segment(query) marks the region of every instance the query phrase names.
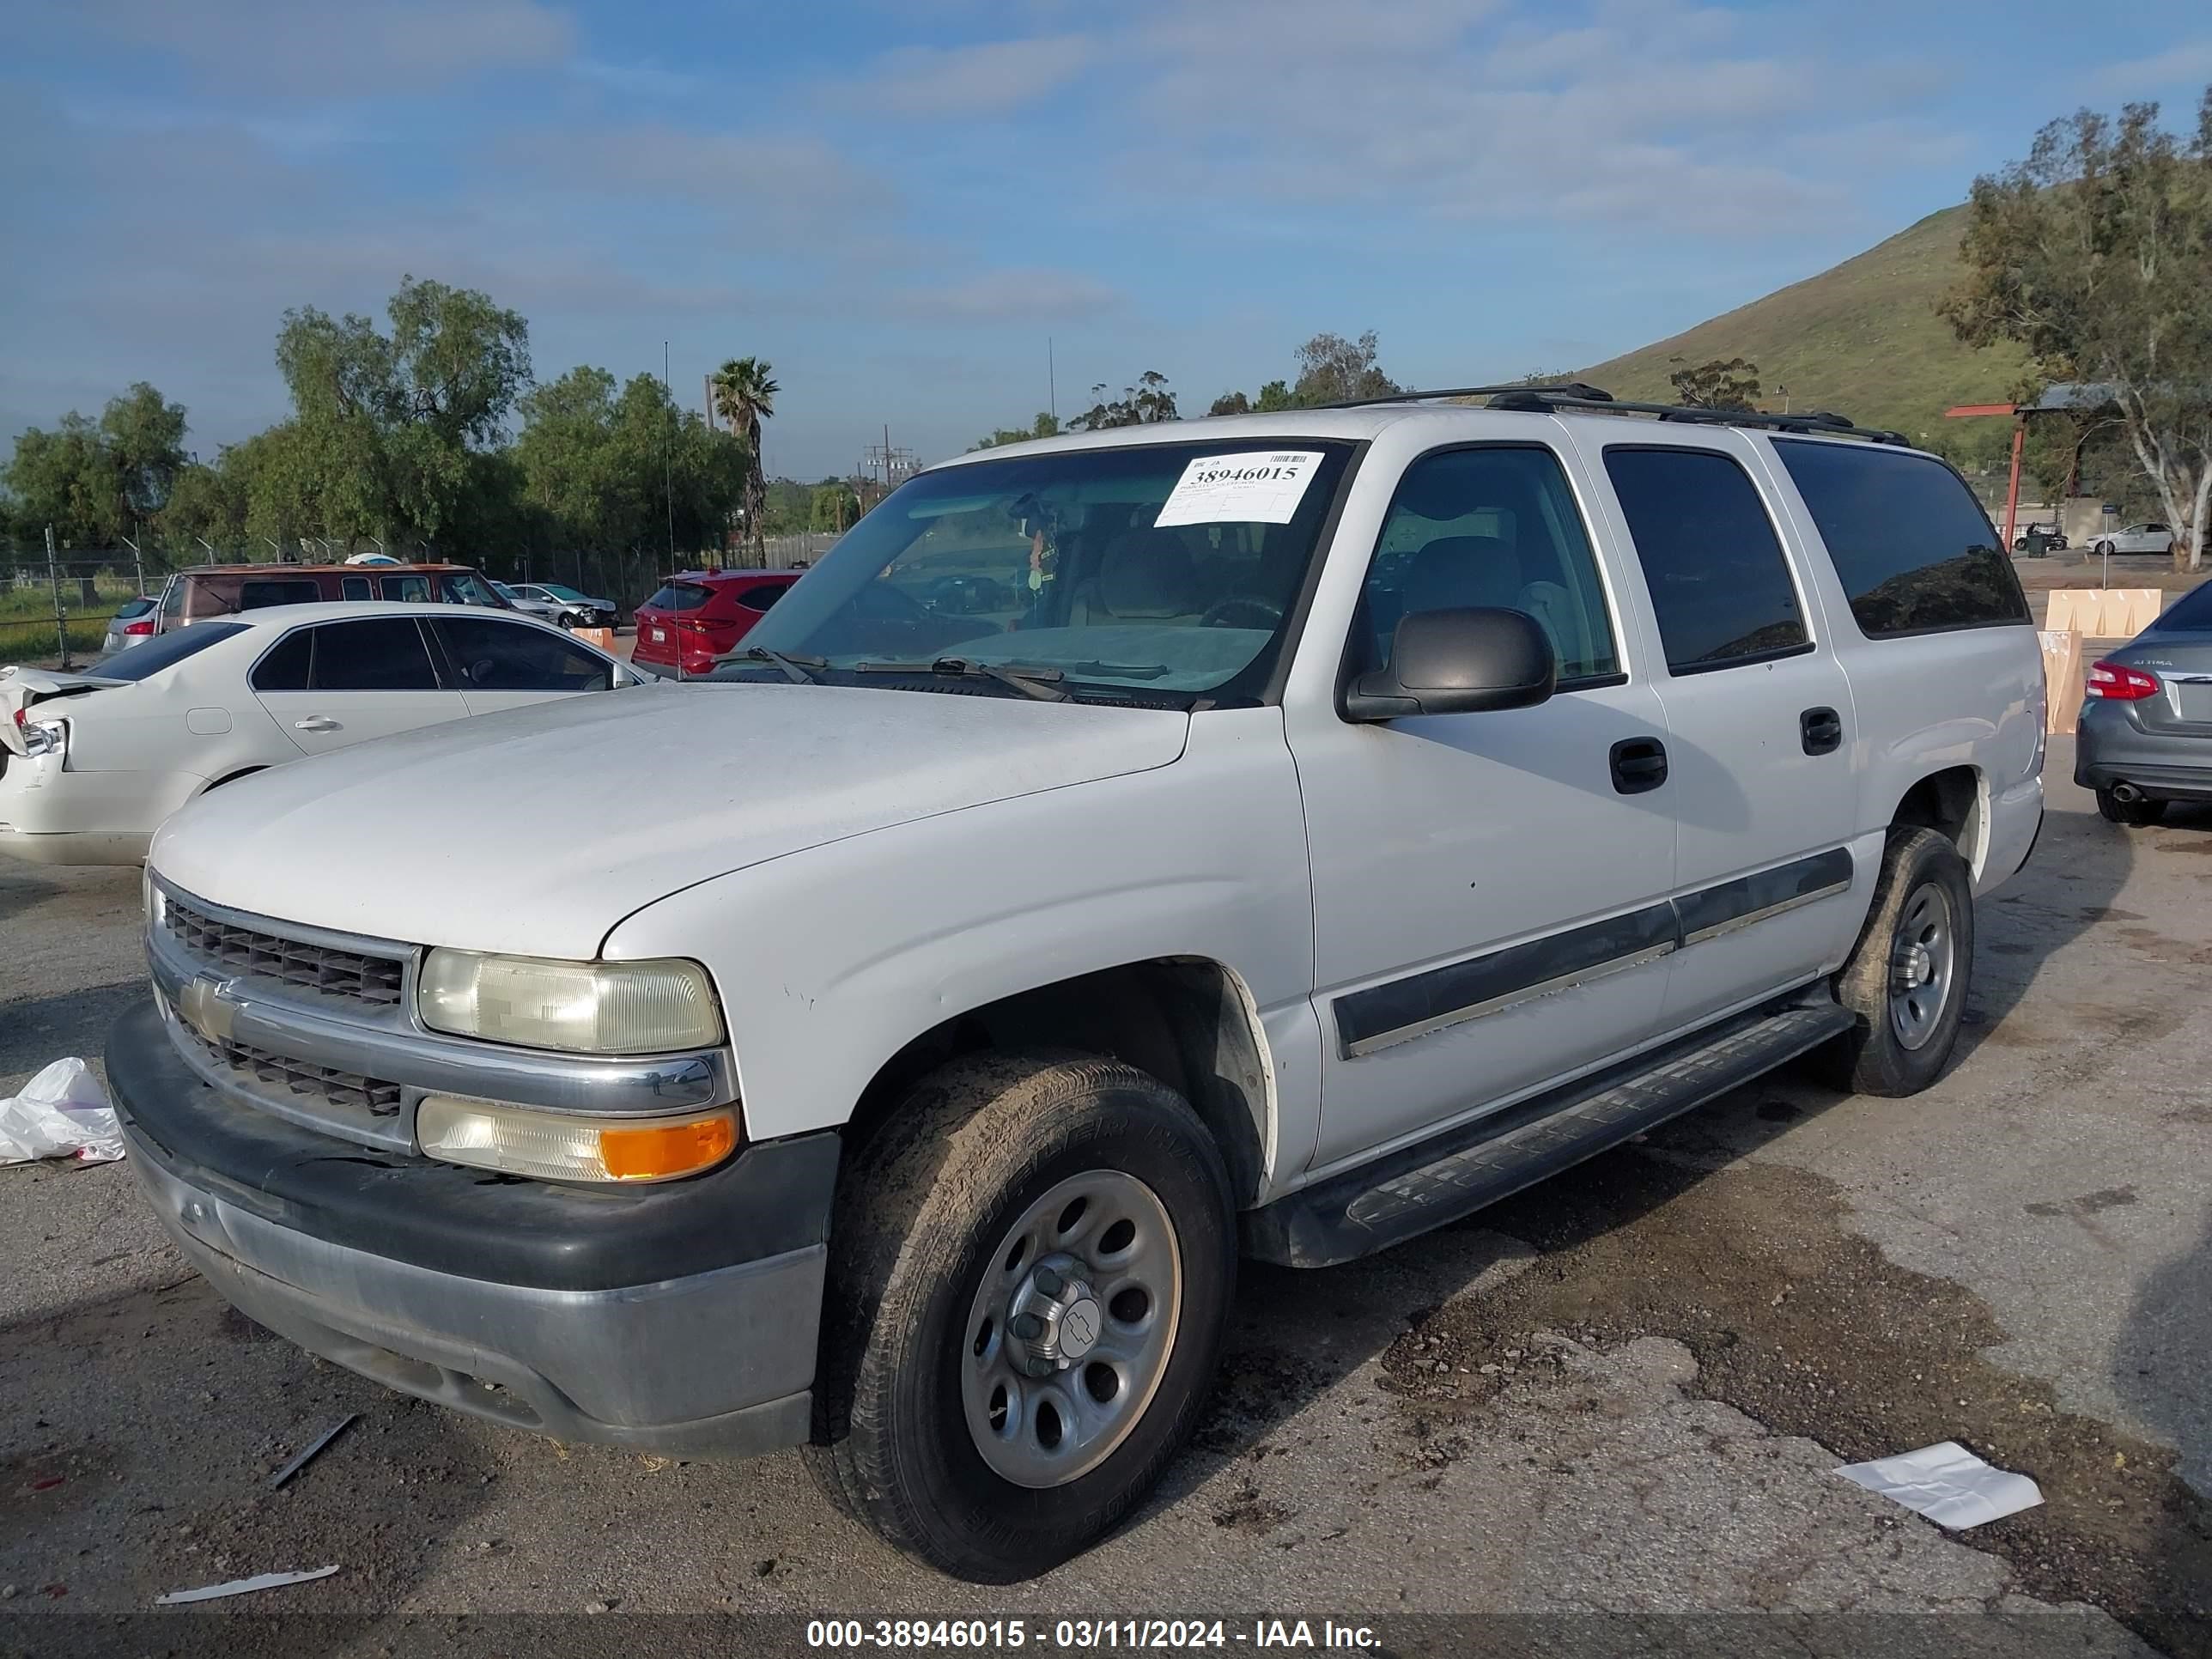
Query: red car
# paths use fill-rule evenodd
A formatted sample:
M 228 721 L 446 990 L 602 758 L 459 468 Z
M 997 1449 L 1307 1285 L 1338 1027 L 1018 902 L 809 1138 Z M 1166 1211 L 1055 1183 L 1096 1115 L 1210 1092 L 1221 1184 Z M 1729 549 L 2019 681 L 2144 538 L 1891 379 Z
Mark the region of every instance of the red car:
M 678 672 L 679 650 L 683 675 L 704 675 L 712 670 L 717 659 L 738 648 L 740 640 L 803 573 L 799 570 L 715 570 L 678 573 L 636 609 L 633 662 L 672 672 Z

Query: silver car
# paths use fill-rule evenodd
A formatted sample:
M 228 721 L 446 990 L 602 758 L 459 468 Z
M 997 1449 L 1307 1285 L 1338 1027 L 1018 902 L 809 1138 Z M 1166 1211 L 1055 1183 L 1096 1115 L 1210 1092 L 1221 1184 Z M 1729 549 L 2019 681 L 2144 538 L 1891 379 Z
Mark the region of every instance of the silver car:
M 2094 791 L 2100 812 L 2112 822 L 2140 826 L 2160 821 L 2170 800 L 2212 802 L 2212 585 L 2189 592 L 2133 641 L 2093 665 L 2077 735 L 2075 781 Z
M 2093 539 L 2090 550 L 2096 554 L 2169 554 L 2173 544 L 2173 535 L 2169 526 L 2160 522 L 2142 522 L 2096 537 Z
M 523 583 L 520 584 L 495 584 L 517 609 L 565 627 L 614 627 L 618 608 L 611 599 L 584 595 L 576 588 L 556 583 Z
M 109 621 L 101 647 L 101 658 L 112 655 L 152 635 L 156 630 L 156 599 L 141 595 L 124 603 Z

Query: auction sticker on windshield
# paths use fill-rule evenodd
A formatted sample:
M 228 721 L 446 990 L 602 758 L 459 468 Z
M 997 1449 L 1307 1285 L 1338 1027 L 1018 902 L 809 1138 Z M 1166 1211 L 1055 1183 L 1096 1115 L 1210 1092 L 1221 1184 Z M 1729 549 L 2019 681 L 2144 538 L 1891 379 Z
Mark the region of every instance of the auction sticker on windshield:
M 1323 456 L 1317 451 L 1244 453 L 1204 457 L 1190 462 L 1154 520 L 1158 527 L 1231 522 L 1287 523 L 1292 519 Z

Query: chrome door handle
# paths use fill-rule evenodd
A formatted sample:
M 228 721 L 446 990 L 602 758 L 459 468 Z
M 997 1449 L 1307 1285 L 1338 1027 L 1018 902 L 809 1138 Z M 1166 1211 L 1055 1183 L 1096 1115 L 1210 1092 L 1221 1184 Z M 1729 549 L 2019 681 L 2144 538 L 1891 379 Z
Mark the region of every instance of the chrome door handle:
M 340 729 L 340 722 L 327 716 L 314 715 L 295 721 L 295 728 L 301 731 L 319 732 L 333 731 Z

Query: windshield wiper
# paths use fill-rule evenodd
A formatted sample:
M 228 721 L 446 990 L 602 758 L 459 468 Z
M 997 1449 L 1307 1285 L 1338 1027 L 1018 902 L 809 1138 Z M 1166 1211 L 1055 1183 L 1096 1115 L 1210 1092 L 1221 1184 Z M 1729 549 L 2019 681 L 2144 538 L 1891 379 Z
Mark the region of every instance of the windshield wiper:
M 991 664 L 953 656 L 926 661 L 860 662 L 854 665 L 853 672 L 930 674 L 993 679 L 1034 699 L 1055 702 L 1071 700 L 1071 695 L 1060 683 L 1066 678 L 1061 669 L 1049 666 Z
M 750 658 L 775 665 L 793 684 L 819 684 L 819 672 L 827 666 L 826 660 L 819 656 L 791 654 L 773 648 L 756 646 L 749 648 L 745 653 Z

